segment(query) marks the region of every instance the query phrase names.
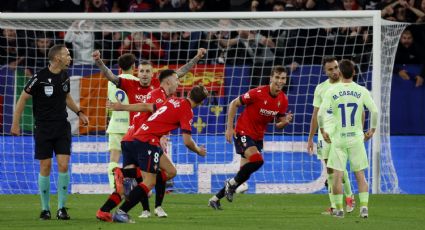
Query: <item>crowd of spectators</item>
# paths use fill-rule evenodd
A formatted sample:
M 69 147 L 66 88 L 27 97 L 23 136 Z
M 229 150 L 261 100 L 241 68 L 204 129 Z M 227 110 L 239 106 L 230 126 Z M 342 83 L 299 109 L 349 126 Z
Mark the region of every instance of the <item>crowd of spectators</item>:
M 73 53 L 73 65 L 93 64 L 90 53 L 95 49 L 101 50 L 106 62 L 110 65 L 116 64 L 117 57 L 126 52 L 134 53 L 138 59 L 148 59 L 158 64 L 175 64 L 184 63 L 194 55 L 199 47 L 204 47 L 209 51 L 204 62 L 211 64 L 252 65 L 253 85 L 261 84 L 259 76 L 267 76 L 271 66 L 281 64 L 288 66 L 292 70 L 303 64 L 319 64 L 322 56 L 333 54 L 340 58 L 349 58 L 358 63 L 361 70 L 367 70 L 371 55 L 371 28 L 300 29 L 296 30 L 254 31 L 241 30 L 237 31 L 193 32 L 119 32 L 106 28 L 101 32 L 91 32 L 90 28 L 94 26 L 91 20 L 76 20 L 67 31 L 59 32 L 31 31 L 19 31 L 0 28 L 0 65 L 7 65 L 11 68 L 25 66 L 28 76 L 37 69 L 46 66 L 48 48 L 57 43 L 65 43 Z M 384 19 L 417 24 L 408 28 L 401 37 L 395 64 L 417 64 L 425 66 L 425 50 L 422 45 L 425 40 L 425 22 L 425 0 L 251 0 L 106 0 L 3 0 L 0 9 L 4 12 L 107 12 L 194 12 L 221 11 L 296 11 L 319 10 L 381 10 L 381 14 Z M 413 80 L 417 87 L 422 86 L 425 68 L 422 73 L 411 76 L 402 67 L 395 70 L 404 80 Z M 227 20 L 220 20 L 225 24 Z
M 210 11 L 263 11 L 282 10 L 289 11 L 312 10 L 382 10 L 382 16 L 391 20 L 406 21 L 424 21 L 425 2 L 420 0 L 18 0 L 3 0 L 0 9 L 3 12 L 7 11 L 14 12 L 181 12 L 200 11 L 205 12 Z

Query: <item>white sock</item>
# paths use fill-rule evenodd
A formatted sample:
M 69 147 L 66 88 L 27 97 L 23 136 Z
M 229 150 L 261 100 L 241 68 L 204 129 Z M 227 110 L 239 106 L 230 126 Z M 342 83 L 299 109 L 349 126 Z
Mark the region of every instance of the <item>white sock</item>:
M 236 185 L 237 185 L 237 182 L 233 179 L 235 178 L 233 178 L 229 180 L 230 185 L 233 185 L 231 186 Z

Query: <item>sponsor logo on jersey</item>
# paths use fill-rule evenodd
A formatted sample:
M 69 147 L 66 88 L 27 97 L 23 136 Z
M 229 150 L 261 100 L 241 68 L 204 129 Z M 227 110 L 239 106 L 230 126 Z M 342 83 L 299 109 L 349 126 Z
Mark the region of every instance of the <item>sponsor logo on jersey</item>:
M 144 102 L 146 99 L 146 95 L 135 95 L 136 101 L 140 102 Z
M 266 116 L 276 116 L 278 112 L 279 111 L 274 111 L 261 108 L 259 112 L 261 115 Z

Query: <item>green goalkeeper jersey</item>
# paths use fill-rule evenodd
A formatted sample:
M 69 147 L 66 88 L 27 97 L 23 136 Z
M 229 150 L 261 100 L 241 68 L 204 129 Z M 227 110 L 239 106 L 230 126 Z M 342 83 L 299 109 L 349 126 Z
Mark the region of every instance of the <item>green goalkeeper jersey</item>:
M 333 85 L 337 83 L 330 83 L 329 79 L 325 81 L 316 86 L 314 93 L 313 106 L 319 108 L 320 108 L 321 104 L 322 104 L 324 95 L 325 95 L 329 88 L 333 86 Z M 334 119 L 333 115 L 331 114 L 326 113 L 324 119 L 323 124 L 323 128 L 328 132 L 332 132 L 335 124 L 333 121 Z M 321 136 L 321 134 L 319 131 L 319 136 Z M 320 125 L 319 128 L 321 127 Z
M 110 119 L 106 133 L 120 133 L 124 134 L 127 132 L 129 125 L 129 112 L 125 111 L 113 111 L 112 110 Z M 129 103 L 128 98 L 125 92 L 122 90 L 116 87 L 116 85 L 111 82 L 108 82 L 108 99 L 113 102 L 116 102 L 118 98 L 122 104 L 127 104 Z M 122 74 L 118 77 L 129 79 L 133 79 L 138 80 L 137 78 L 130 74 Z
M 334 85 L 326 92 L 319 110 L 319 126 L 323 128 L 324 121 L 328 114 L 333 114 L 335 121 L 335 135 L 339 135 L 342 137 L 356 136 L 363 135 L 363 128 L 362 115 L 365 105 L 371 114 L 371 128 L 376 128 L 378 120 L 378 110 L 368 90 L 354 82 L 349 83 L 338 83 Z

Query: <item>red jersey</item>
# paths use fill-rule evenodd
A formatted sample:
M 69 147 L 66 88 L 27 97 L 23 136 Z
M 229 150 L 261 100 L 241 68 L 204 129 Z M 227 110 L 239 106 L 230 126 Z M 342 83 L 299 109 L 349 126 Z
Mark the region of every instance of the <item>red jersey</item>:
M 139 81 L 138 80 L 134 80 L 122 78 L 119 78 L 119 81 L 117 87 L 123 90 L 124 90 L 128 97 L 129 103 L 130 104 L 141 103 L 145 101 L 145 98 L 148 93 L 154 89 L 159 87 L 160 84 L 158 79 L 156 78 L 152 78 L 150 86 L 144 87 L 141 86 Z M 136 114 L 138 112 L 130 112 L 130 125 L 132 125 L 133 118 Z
M 254 140 L 258 141 L 263 139 L 266 130 L 267 124 L 273 121 L 275 117 L 279 117 L 283 116 L 286 112 L 288 105 L 288 100 L 286 95 L 281 91 L 279 92 L 277 96 L 272 96 L 270 92 L 270 86 L 269 85 L 265 86 L 262 86 L 255 88 L 240 96 L 239 99 L 243 105 L 247 105 L 237 120 L 235 131 L 236 132 L 241 135 L 247 135 Z
M 184 98 L 178 98 L 174 97 L 169 99 L 164 103 L 162 107 L 158 108 L 156 112 L 151 115 L 138 129 L 135 133 L 133 137 L 138 140 L 144 142 L 148 142 L 153 145 L 160 146 L 160 137 L 167 134 L 171 131 L 179 127 L 181 128 L 182 132 L 191 134 L 191 128 L 193 116 L 193 112 L 189 100 Z
M 151 112 L 137 112 L 133 118 L 132 124 L 130 125 L 128 130 L 126 134 L 123 138 L 122 141 L 132 141 L 134 137 L 132 137 L 135 132 L 152 114 Z M 154 104 L 154 107 L 157 108 L 161 107 L 167 99 L 167 95 L 164 89 L 162 88 L 158 88 L 153 90 L 146 95 L 146 99 L 143 103 L 150 103 Z

